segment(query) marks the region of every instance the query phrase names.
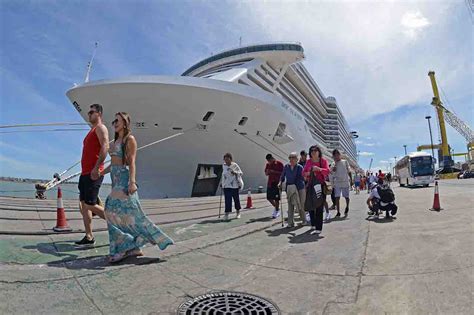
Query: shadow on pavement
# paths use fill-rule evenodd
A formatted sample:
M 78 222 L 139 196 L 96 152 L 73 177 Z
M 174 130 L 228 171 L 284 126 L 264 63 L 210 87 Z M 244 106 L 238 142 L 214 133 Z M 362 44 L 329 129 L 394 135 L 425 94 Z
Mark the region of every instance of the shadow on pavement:
M 221 218 L 216 219 L 204 220 L 197 223 L 198 224 L 211 224 L 222 223 L 231 221 L 232 218 L 231 217 L 228 221 L 224 221 L 223 219 L 223 215 Z
M 69 242 L 51 242 L 49 243 L 39 243 L 35 245 L 31 245 L 25 246 L 22 248 L 32 250 L 36 250 L 41 253 L 63 258 L 62 261 L 66 261 L 78 259 L 79 255 L 71 253 L 73 252 L 84 251 L 92 248 L 78 248 L 73 244 Z M 95 246 L 94 249 L 103 247 L 107 247 L 110 245 L 105 245 Z
M 116 266 L 133 265 L 144 265 L 167 262 L 166 261 L 156 257 L 129 257 L 117 263 L 111 264 L 108 261 L 108 256 L 98 256 L 81 258 L 67 261 L 61 260 L 48 263 L 47 265 L 51 267 L 56 267 L 69 269 L 74 270 L 80 270 L 84 269 L 95 270 L 104 270 L 110 267 Z
M 324 224 L 328 224 L 332 222 L 343 221 L 350 219 L 348 217 L 348 216 L 343 215 L 339 217 L 332 216 L 329 220 L 325 220 L 324 223 Z
M 111 265 L 108 261 L 107 256 L 101 255 L 82 257 L 72 252 L 80 252 L 88 250 L 95 251 L 100 248 L 109 247 L 108 244 L 85 248 L 79 248 L 70 242 L 65 241 L 63 242 L 39 243 L 35 245 L 23 246 L 24 249 L 36 250 L 43 254 L 52 255 L 61 259 L 49 262 L 46 264 L 51 267 L 56 267 L 70 269 L 80 269 L 103 270 L 107 267 L 118 265 L 141 265 L 165 262 L 165 260 L 162 260 L 156 257 L 152 258 L 148 257 L 129 257 L 118 263 Z
M 297 230 L 303 227 L 304 226 L 298 225 L 295 226 L 290 228 L 291 227 L 281 227 L 277 229 L 269 230 L 265 230 L 265 232 L 269 235 L 267 236 L 274 237 L 279 236 L 285 234 L 291 234 L 292 232 Z
M 311 234 L 311 230 L 307 230 L 307 231 L 301 234 L 297 235 L 294 233 L 288 233 L 290 234 L 289 239 L 289 243 L 295 244 L 299 244 L 312 242 L 316 242 L 320 239 L 322 239 L 325 237 L 317 234 Z
M 394 217 L 386 218 L 383 216 L 384 217 L 379 217 L 369 216 L 365 219 L 368 221 L 376 223 L 390 223 L 396 220 L 398 218 Z
M 269 222 L 275 220 L 277 220 L 271 217 L 262 217 L 264 218 L 248 219 L 250 220 L 245 223 L 248 224 L 256 222 Z

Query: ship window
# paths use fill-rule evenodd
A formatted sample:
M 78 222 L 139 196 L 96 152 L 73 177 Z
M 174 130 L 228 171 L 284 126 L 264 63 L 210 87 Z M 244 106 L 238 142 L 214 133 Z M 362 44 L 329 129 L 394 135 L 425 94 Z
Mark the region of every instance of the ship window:
M 244 126 L 246 123 L 248 119 L 248 117 L 242 117 L 238 124 L 241 126 Z
M 208 111 L 203 118 L 203 121 L 209 121 L 213 117 L 215 113 L 211 111 Z
M 276 137 L 280 137 L 284 136 L 286 128 L 286 124 L 280 122 L 276 132 L 274 136 Z

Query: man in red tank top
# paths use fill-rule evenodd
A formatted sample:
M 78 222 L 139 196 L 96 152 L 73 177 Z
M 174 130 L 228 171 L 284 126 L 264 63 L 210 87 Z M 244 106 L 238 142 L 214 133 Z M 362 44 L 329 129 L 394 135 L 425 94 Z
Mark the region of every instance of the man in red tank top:
M 103 109 L 100 104 L 92 104 L 88 113 L 88 117 L 92 127 L 84 139 L 83 144 L 83 148 L 81 162 L 82 169 L 78 187 L 79 187 L 81 212 L 83 219 L 86 234 L 82 240 L 75 243 L 79 246 L 92 246 L 96 243 L 92 233 L 92 216 L 97 215 L 105 220 L 104 208 L 98 204 L 98 197 L 99 191 L 103 178 L 100 174 L 104 168 L 104 163 L 108 150 L 108 145 L 109 141 L 107 128 L 102 124 L 102 115 Z

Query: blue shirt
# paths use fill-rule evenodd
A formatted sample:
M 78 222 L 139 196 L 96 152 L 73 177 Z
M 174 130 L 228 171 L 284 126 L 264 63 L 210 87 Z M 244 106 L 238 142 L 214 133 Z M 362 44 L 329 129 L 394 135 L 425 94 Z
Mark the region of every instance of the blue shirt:
M 303 168 L 300 164 L 296 164 L 292 171 L 290 164 L 286 164 L 284 168 L 280 179 L 282 183 L 283 182 L 284 182 L 286 178 L 287 185 L 296 185 L 298 190 L 304 189 L 305 183 L 304 184 L 304 179 L 302 174 L 303 170 Z

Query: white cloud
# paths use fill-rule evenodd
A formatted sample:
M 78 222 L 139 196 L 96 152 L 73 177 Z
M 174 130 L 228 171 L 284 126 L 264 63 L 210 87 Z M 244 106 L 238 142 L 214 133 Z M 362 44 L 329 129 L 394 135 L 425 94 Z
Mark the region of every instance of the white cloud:
M 421 30 L 429 25 L 430 25 L 430 23 L 427 18 L 424 17 L 420 11 L 415 11 L 417 12 L 407 12 L 402 16 L 401 21 L 401 25 L 405 28 L 404 32 L 409 38 L 414 39 L 416 38 Z
M 360 156 L 373 156 L 374 154 L 373 152 L 369 152 L 363 151 L 364 152 L 360 152 L 359 155 Z
M 381 160 L 378 162 L 382 164 L 386 164 L 391 163 L 389 161 L 385 160 Z
M 241 21 L 250 28 L 261 30 L 265 35 L 254 38 L 260 41 L 264 38 L 274 41 L 300 41 L 304 47 L 306 59 L 303 63 L 326 95 L 335 95 L 348 121 L 356 122 L 375 115 L 392 111 L 402 106 L 425 103 L 429 104 L 432 94 L 427 74 L 430 69 L 435 69 L 451 95 L 469 93 L 460 81 L 470 82 L 472 77 L 470 52 L 466 45 L 460 50 L 458 45 L 470 41 L 470 36 L 454 37 L 447 25 L 452 22 L 453 11 L 458 7 L 455 2 L 437 2 L 435 6 L 428 2 L 347 1 L 333 2 L 326 1 L 316 2 L 258 2 L 248 1 L 236 6 L 236 13 Z M 415 40 L 406 36 L 407 29 L 418 35 L 422 30 L 426 35 Z M 450 45 L 443 45 L 444 49 L 433 50 L 433 43 L 441 41 Z M 446 60 L 459 60 L 455 64 Z

